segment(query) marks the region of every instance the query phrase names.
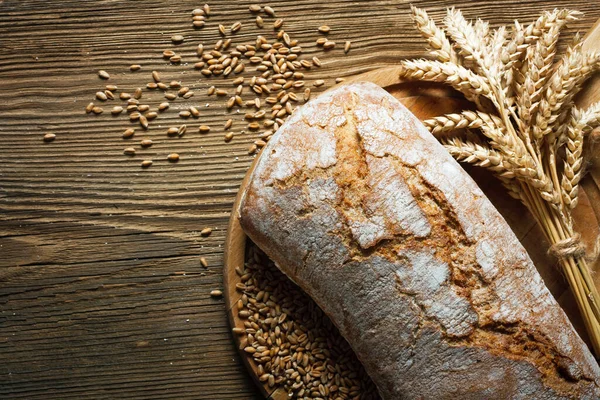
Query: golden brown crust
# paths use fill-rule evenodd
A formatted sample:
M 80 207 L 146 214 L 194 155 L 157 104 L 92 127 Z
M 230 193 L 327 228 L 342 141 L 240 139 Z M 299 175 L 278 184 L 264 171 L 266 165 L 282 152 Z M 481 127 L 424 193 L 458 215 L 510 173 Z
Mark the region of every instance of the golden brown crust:
M 600 369 L 594 359 L 548 291 L 532 263 L 510 228 L 468 175 L 458 165 L 402 105 L 377 86 L 361 82 L 327 93 L 294 114 L 272 139 L 259 160 L 240 206 L 241 224 L 250 237 L 325 310 L 354 349 L 383 396 L 388 399 L 409 398 L 599 398 Z

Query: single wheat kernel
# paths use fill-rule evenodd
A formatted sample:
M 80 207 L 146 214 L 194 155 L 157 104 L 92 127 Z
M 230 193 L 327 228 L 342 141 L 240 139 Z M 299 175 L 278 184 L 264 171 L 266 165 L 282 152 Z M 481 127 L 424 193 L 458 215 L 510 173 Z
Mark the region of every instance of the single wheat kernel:
M 204 268 L 208 268 L 208 263 L 205 257 L 200 257 L 200 263 Z
M 332 41 L 327 41 L 323 44 L 323 48 L 326 50 L 329 50 L 334 48 L 336 45 L 336 43 Z
M 183 42 L 184 41 L 184 37 L 181 35 L 174 35 L 171 37 L 171 41 L 175 44 L 179 44 Z
M 130 128 L 126 129 L 122 135 L 122 136 L 124 139 L 133 137 L 135 130 L 133 128 Z
M 126 155 L 135 155 L 136 153 L 136 152 L 135 148 L 131 147 L 128 147 L 124 149 L 123 153 Z
M 232 33 L 236 33 L 237 32 L 241 29 L 242 26 L 241 22 L 238 21 L 233 24 L 230 29 Z
M 344 50 L 345 53 L 348 53 L 351 47 L 351 43 L 350 41 L 346 41 L 345 43 Z
M 201 230 L 200 234 L 205 237 L 210 235 L 212 233 L 212 229 L 210 227 L 206 227 Z
M 148 128 L 148 120 L 145 116 L 141 115 L 139 118 L 139 122 L 143 129 L 147 130 Z
M 275 12 L 273 8 L 269 6 L 265 6 L 264 8 L 264 12 L 268 15 L 272 17 L 275 17 Z

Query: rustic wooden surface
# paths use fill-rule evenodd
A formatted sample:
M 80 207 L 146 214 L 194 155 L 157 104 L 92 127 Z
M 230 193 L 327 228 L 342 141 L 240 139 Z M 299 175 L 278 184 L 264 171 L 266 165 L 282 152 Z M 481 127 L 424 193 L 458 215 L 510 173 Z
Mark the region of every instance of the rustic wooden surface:
M 222 260 L 225 229 L 236 191 L 253 158 L 245 153 L 254 136 L 248 134 L 225 145 L 218 127 L 226 117 L 222 106 L 202 109 L 202 121 L 215 127 L 209 135 L 187 135 L 176 141 L 160 141 L 144 152 L 156 162 L 148 171 L 139 169 L 140 155 L 132 159 L 123 156 L 120 134 L 130 124 L 122 118 L 85 116 L 83 109 L 103 83 L 95 74 L 99 68 L 112 73 L 111 83 L 131 89 L 149 82 L 149 71 L 157 69 L 170 79 L 181 79 L 192 88 L 206 88 L 210 83 L 187 65 L 169 66 L 159 57 L 163 49 L 171 48 L 169 37 L 176 32 L 187 36 L 184 54 L 192 54 L 197 42 L 213 43 L 219 38 L 215 25 L 244 21 L 247 27 L 235 36 L 247 43 L 258 33 L 247 10 L 250 1 L 213 1 L 211 26 L 196 32 L 190 26 L 190 11 L 203 3 L 188 1 L 5 1 L 0 1 L 0 269 L 0 399 L 105 398 L 249 399 L 259 397 L 232 344 L 223 300 L 209 297 L 210 290 L 222 287 Z M 354 47 L 346 57 L 340 47 L 322 57 L 324 67 L 310 73 L 310 79 L 333 79 L 395 64 L 400 58 L 419 56 L 424 46 L 409 22 L 407 0 L 361 2 L 300 0 L 270 3 L 285 21 L 285 28 L 310 53 L 315 52 L 316 27 L 327 22 L 334 30 L 330 36 L 339 43 L 351 39 Z M 568 31 L 587 30 L 600 16 L 600 10 L 592 1 L 553 1 L 451 2 L 413 1 L 439 17 L 447 6 L 461 7 L 469 17 L 482 16 L 496 24 L 532 20 L 542 10 L 565 5 L 586 12 Z M 162 139 L 165 128 L 181 122 L 173 113 L 152 127 L 148 136 Z M 174 150 L 183 158 L 177 165 L 161 161 Z M 43 133 L 56 133 L 57 139 L 48 145 L 42 142 Z M 132 62 L 145 66 L 137 75 L 126 71 Z M 211 236 L 203 239 L 198 232 L 207 225 L 215 229 Z M 211 266 L 204 270 L 198 260 L 204 255 Z M 201 105 L 209 99 L 198 93 L 194 99 Z

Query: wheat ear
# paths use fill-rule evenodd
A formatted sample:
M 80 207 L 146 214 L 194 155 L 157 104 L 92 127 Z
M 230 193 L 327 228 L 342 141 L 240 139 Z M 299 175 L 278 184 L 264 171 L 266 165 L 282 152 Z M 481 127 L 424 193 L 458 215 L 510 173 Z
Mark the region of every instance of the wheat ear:
M 428 15 L 425 10 L 415 7 L 411 5 L 411 16 L 417 28 L 425 39 L 431 49 L 430 54 L 439 61 L 444 62 L 451 62 L 455 63 L 458 61 L 458 57 L 450 42 L 443 31 L 437 27 L 435 23 Z
M 472 23 L 468 22 L 460 11 L 453 8 L 447 10 L 447 15 L 444 20 L 447 33 L 450 37 L 458 51 L 459 55 L 461 55 L 466 62 L 471 64 L 474 71 L 480 73 L 485 76 L 486 74 L 481 72 L 488 70 L 490 65 L 486 65 L 486 59 L 483 55 L 486 49 L 485 40 L 478 33 Z
M 584 56 L 581 50 L 581 42 L 577 35 L 575 42 L 567 48 L 566 54 L 562 56 L 558 65 L 549 78 L 543 93 L 532 129 L 532 133 L 535 139 L 539 141 L 552 132 L 555 122 L 559 116 L 565 101 L 568 103 L 571 97 L 571 91 L 579 85 L 579 82 L 585 80 L 591 69 L 586 67 L 587 62 L 582 61 Z
M 486 123 L 480 114 L 485 115 L 491 118 L 488 114 L 476 111 L 464 111 L 461 113 L 448 114 L 436 117 L 423 121 L 423 124 L 430 130 L 432 134 L 437 135 L 444 132 L 460 129 L 469 128 L 475 129 L 476 128 L 480 128 Z
M 573 209 L 577 205 L 579 184 L 582 175 L 584 130 L 585 124 L 585 118 L 580 110 L 573 108 L 571 115 L 571 119 L 566 130 L 568 138 L 565 146 L 564 167 L 561 182 L 561 193 L 565 204 L 569 209 Z
M 576 11 L 565 9 L 556 9 L 551 12 L 546 12 L 535 21 L 523 29 L 518 23 L 515 23 L 515 28 L 513 40 L 507 46 L 507 50 L 505 70 L 509 70 L 514 67 L 517 71 L 521 70 L 523 58 L 527 49 L 541 39 L 545 34 L 551 30 L 555 30 L 559 31 L 567 24 L 578 19 L 580 13 Z M 519 74 L 514 77 L 519 80 Z M 517 83 L 522 84 L 524 79 Z
M 545 12 L 535 21 L 526 27 L 524 31 L 525 36 L 525 40 L 531 42 L 537 40 L 542 34 L 555 25 L 565 25 L 578 19 L 582 14 L 581 12 L 567 9 L 555 9 L 550 12 Z
M 553 123 L 552 127 L 557 133 L 559 140 L 564 139 L 564 135 L 567 134 L 565 127 L 570 115 L 570 111 L 573 107 L 573 100 L 575 96 L 581 89 L 584 82 L 592 73 L 597 71 L 600 67 L 600 53 L 583 53 L 580 62 L 581 71 L 578 77 L 572 82 L 572 86 L 568 92 L 565 95 L 560 108 L 557 112 L 558 116 Z
M 467 99 L 479 103 L 478 96 L 492 97 L 490 88 L 485 79 L 475 74 L 471 71 L 459 65 L 450 63 L 443 63 L 438 61 L 426 60 L 405 60 L 401 62 L 400 78 L 415 80 L 422 80 L 449 84 L 450 86 L 464 94 Z
M 464 141 L 458 138 L 454 137 L 443 140 L 442 143 L 446 148 L 457 160 L 467 162 L 477 166 L 484 167 L 508 178 L 514 177 L 514 174 L 508 171 L 504 164 L 503 156 L 499 152 L 484 145 L 467 140 Z
M 536 130 L 534 125 L 540 104 L 543 97 L 544 87 L 550 75 L 550 71 L 554 57 L 556 44 L 560 30 L 558 24 L 543 35 L 535 44 L 528 48 L 526 54 L 526 60 L 517 74 L 524 77 L 522 85 L 517 84 L 520 79 L 515 80 L 515 91 L 517 98 L 517 107 L 519 114 L 519 127 L 523 132 Z
M 600 102 L 597 102 L 588 107 L 582 114 L 582 122 L 584 125 L 584 131 L 583 129 L 584 134 L 588 134 L 590 132 L 594 129 L 600 126 Z

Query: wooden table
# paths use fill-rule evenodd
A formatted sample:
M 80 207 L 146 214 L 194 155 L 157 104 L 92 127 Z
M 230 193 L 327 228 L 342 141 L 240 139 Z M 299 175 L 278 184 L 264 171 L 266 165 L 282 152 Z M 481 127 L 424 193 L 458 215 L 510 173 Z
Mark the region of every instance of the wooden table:
M 210 24 L 202 30 L 192 30 L 190 11 L 203 3 L 188 1 L 74 1 L 5 0 L 0 2 L 0 398 L 48 399 L 105 398 L 248 399 L 259 397 L 232 344 L 223 299 L 210 297 L 210 291 L 222 287 L 222 260 L 225 229 L 236 191 L 253 157 L 246 151 L 257 135 L 243 134 L 227 144 L 223 140 L 222 122 L 227 118 L 222 102 L 207 97 L 205 89 L 214 83 L 231 88 L 224 79 L 206 79 L 189 65 L 170 66 L 160 57 L 163 50 L 171 48 L 170 35 L 181 32 L 187 39 L 180 49 L 193 64 L 196 43 L 214 43 L 219 37 L 216 26 L 241 20 L 245 26 L 234 38 L 234 44 L 253 41 L 258 32 L 248 11 L 249 1 L 212 1 Z M 423 44 L 408 19 L 408 0 L 366 2 L 297 0 L 270 3 L 285 22 L 283 28 L 298 40 L 308 54 L 316 53 L 316 27 L 326 23 L 332 27 L 331 37 L 339 46 L 327 54 L 318 53 L 325 66 L 311 72 L 308 81 L 349 76 L 422 54 Z M 108 105 L 103 116 L 85 115 L 84 107 L 104 84 L 95 73 L 102 68 L 110 73 L 110 82 L 131 90 L 150 81 L 150 71 L 156 69 L 169 79 L 179 79 L 196 91 L 196 104 L 212 103 L 201 110 L 201 121 L 214 127 L 208 135 L 192 134 L 167 142 L 165 127 L 182 124 L 174 111 L 153 123 L 147 136 L 155 139 L 155 145 L 132 158 L 123 155 L 122 131 L 130 125 L 125 117 L 110 117 Z M 492 2 L 413 1 L 439 19 L 447 6 L 458 6 L 470 17 L 481 16 L 496 24 L 505 24 L 516 18 L 528 23 L 546 8 L 571 7 L 586 12 L 568 31 L 587 30 L 600 16 L 600 9 L 591 1 L 523 1 L 509 0 Z M 182 156 L 179 164 L 168 164 L 165 156 L 174 150 Z M 143 158 L 152 157 L 156 163 L 145 171 L 138 166 Z M 351 39 L 354 48 L 346 56 L 339 44 Z M 53 143 L 42 142 L 44 132 L 58 135 Z M 203 238 L 199 230 L 212 226 L 213 235 Z M 132 75 L 127 66 L 136 63 L 144 68 Z M 237 117 L 232 131 L 239 132 L 245 124 Z M 264 33 L 272 35 L 272 20 L 267 20 Z M 206 257 L 210 267 L 201 267 L 200 256 Z

